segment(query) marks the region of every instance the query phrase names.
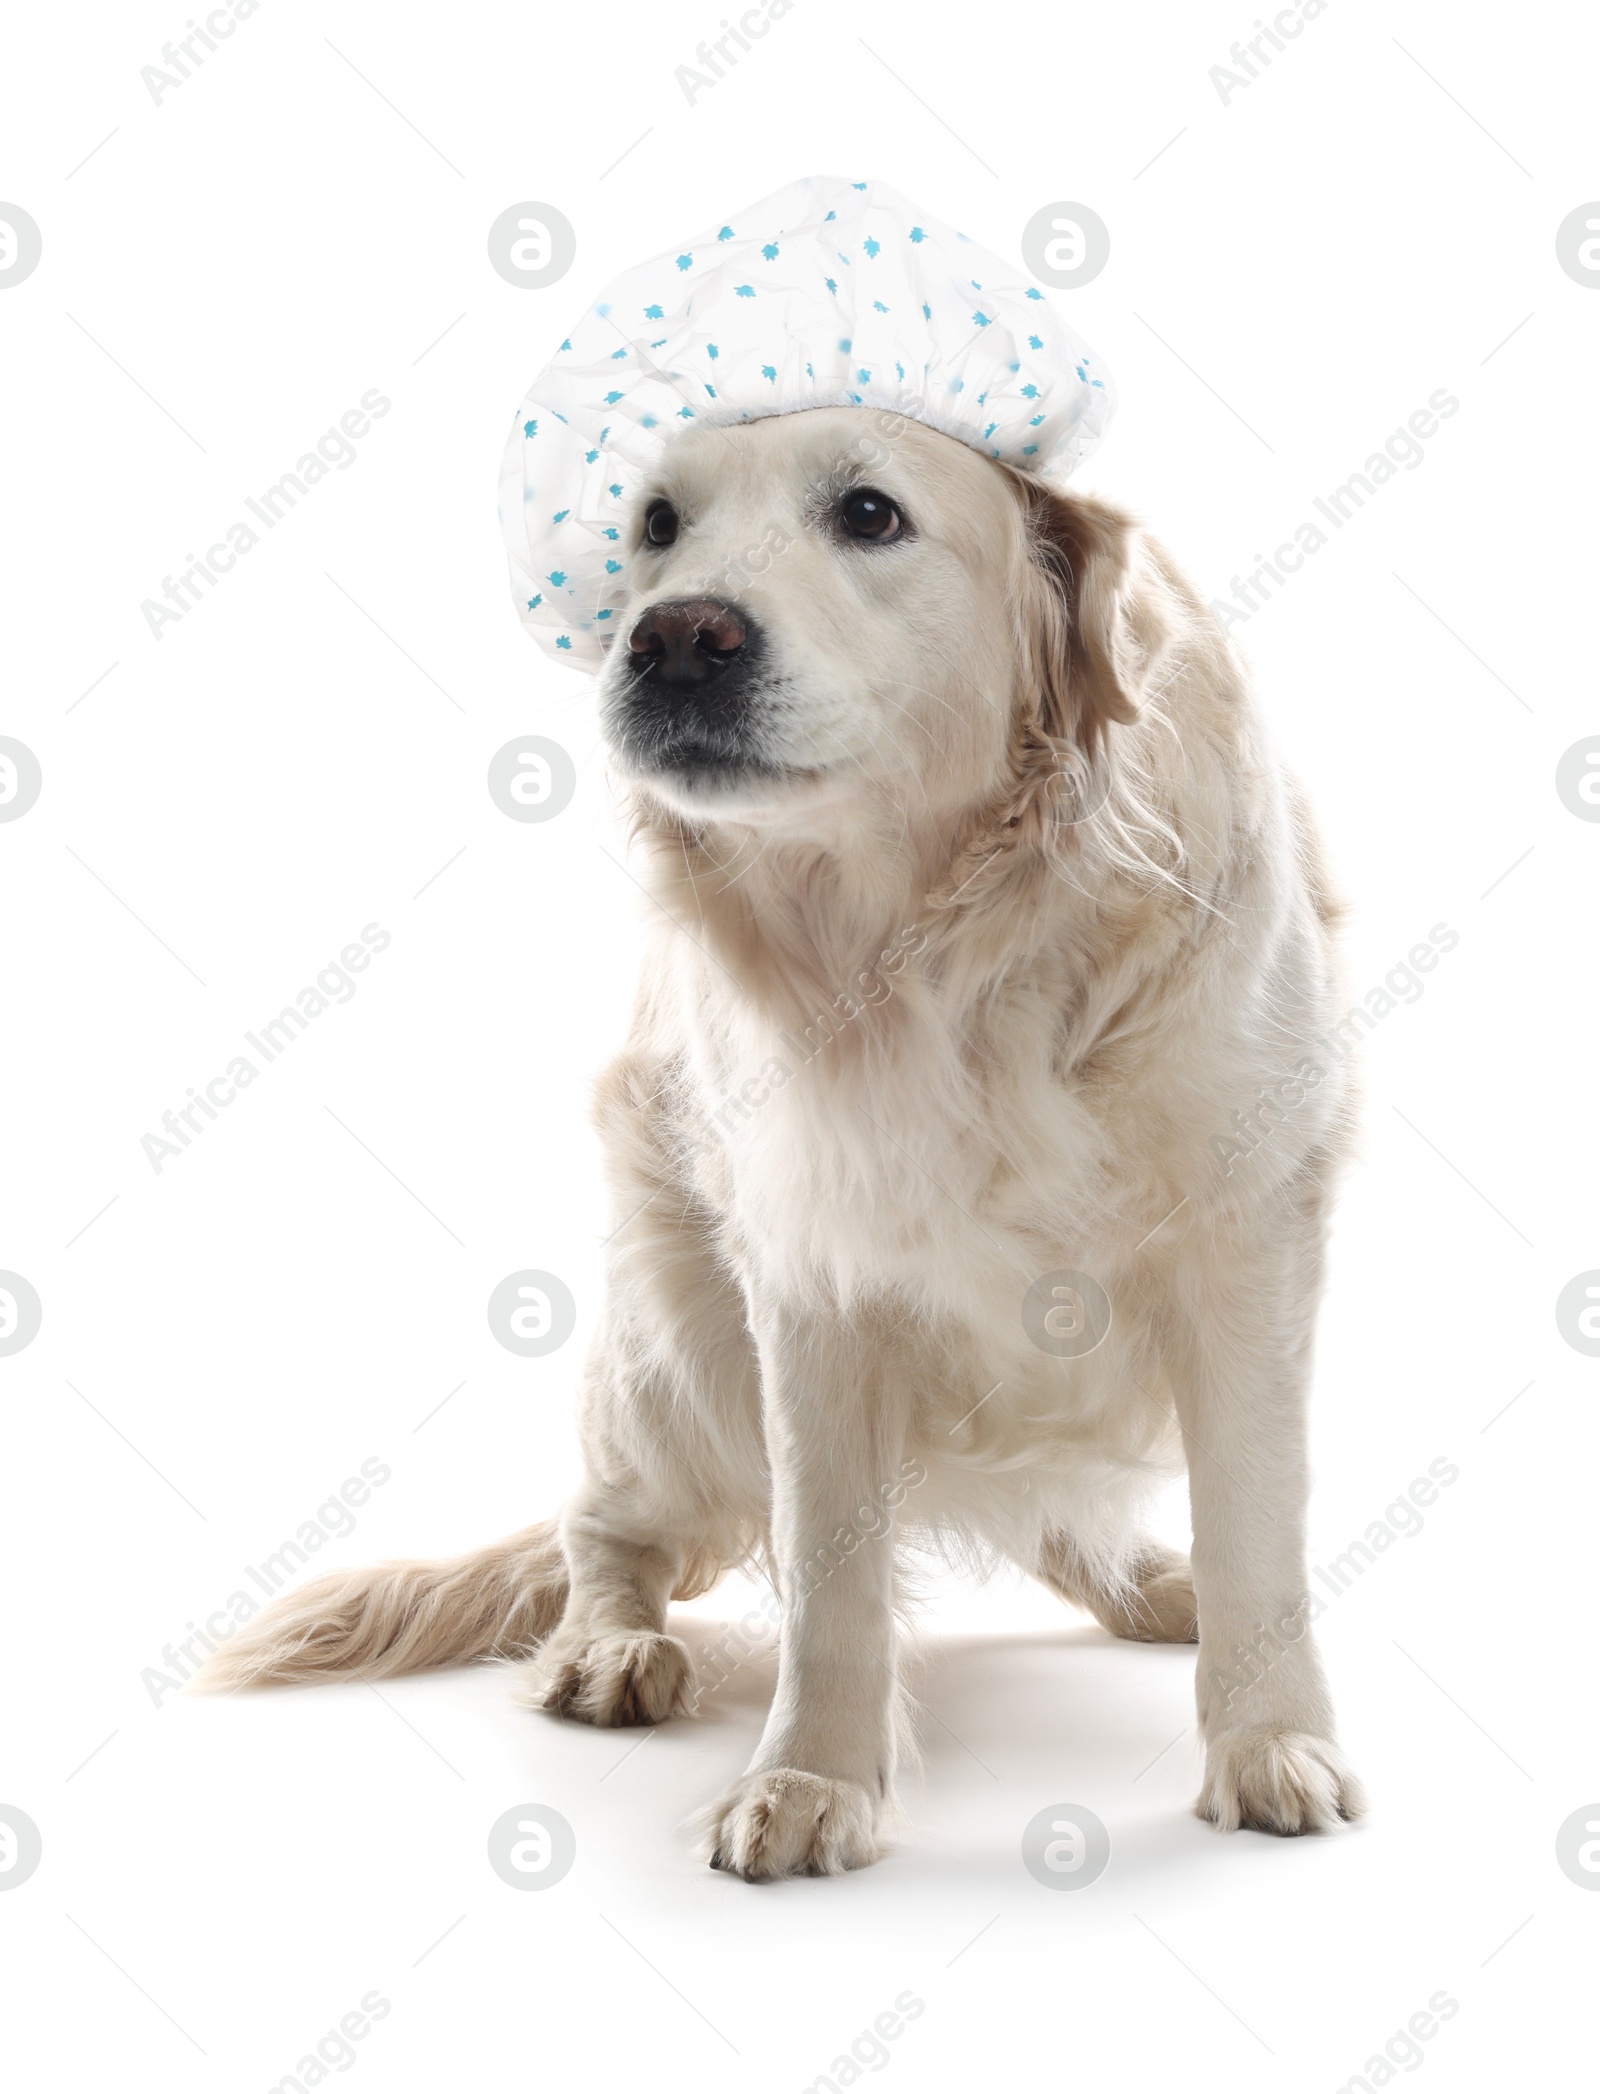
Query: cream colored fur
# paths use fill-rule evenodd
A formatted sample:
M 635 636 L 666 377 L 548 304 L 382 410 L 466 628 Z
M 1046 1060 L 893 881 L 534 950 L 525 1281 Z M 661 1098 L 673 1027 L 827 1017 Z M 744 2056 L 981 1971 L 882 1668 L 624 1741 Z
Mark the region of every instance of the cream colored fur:
M 760 780 L 715 791 L 620 770 L 655 911 L 631 1035 L 600 1086 L 598 1112 L 619 1226 L 581 1404 L 587 1478 L 559 1524 L 447 1566 L 394 1566 L 311 1584 L 224 1645 L 202 1682 L 220 1686 L 528 1652 L 524 1698 L 597 1724 L 660 1720 L 693 1699 L 689 1655 L 666 1631 L 666 1605 L 738 1562 L 768 1566 L 784 1602 L 778 1690 L 751 1769 L 708 1815 L 711 1858 L 751 1878 L 859 1866 L 877 1855 L 896 1755 L 896 1560 L 920 1538 L 1024 1564 L 1124 1636 L 1199 1642 L 1199 1714 L 1209 1753 L 1201 1810 L 1223 1828 L 1315 1831 L 1359 1810 L 1304 1610 L 1305 1407 L 1331 1181 L 1346 1135 L 1345 1078 L 1316 1045 L 1339 1013 L 1328 894 L 1314 838 L 1223 636 L 1158 545 L 1107 505 L 1041 488 L 922 426 L 840 408 L 685 434 L 668 448 L 661 487 L 685 520 L 676 545 L 634 557 L 637 603 L 714 594 L 759 620 L 774 656 Z M 1110 1333 L 1083 1358 L 1041 1351 L 1022 1321 L 1029 1286 L 1062 1270 L 1090 1274 L 1112 1304 Z M 886 490 L 917 528 L 897 547 L 843 546 L 819 519 L 851 483 Z M 1140 1506 L 1186 1459 L 1194 1514 L 1193 1570 L 1142 1536 Z M 601 680 L 602 721 L 621 751 L 629 680 L 615 655 Z

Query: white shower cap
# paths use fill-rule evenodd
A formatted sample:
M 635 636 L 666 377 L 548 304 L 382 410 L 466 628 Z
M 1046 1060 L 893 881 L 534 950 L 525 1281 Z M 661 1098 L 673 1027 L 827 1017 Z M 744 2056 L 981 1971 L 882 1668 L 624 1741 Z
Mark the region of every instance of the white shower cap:
M 615 280 L 576 326 L 524 398 L 503 459 L 499 503 L 519 617 L 554 657 L 592 671 L 602 662 L 604 637 L 629 596 L 623 523 L 630 495 L 674 435 L 695 424 L 724 424 L 811 408 L 860 405 L 914 418 L 1013 466 L 1057 480 L 1070 472 L 1104 435 L 1115 401 L 1108 376 L 1019 270 L 917 210 L 884 183 L 808 177 Z

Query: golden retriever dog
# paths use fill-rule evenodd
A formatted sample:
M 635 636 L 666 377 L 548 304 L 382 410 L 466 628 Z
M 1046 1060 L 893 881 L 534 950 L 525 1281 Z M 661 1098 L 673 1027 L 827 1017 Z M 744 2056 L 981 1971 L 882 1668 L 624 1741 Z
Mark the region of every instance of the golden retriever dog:
M 1053 489 L 921 423 L 842 406 L 685 431 L 631 509 L 630 603 L 599 680 L 604 733 L 658 905 L 629 1040 L 600 1083 L 597 1112 L 615 1205 L 605 1304 L 581 1386 L 585 1482 L 560 1517 L 450 1563 L 397 1563 L 315 1580 L 233 1635 L 201 1675 L 211 1688 L 516 1656 L 526 1702 L 593 1725 L 655 1723 L 693 1707 L 692 1663 L 666 1612 L 737 1564 L 766 1571 L 782 1604 L 777 1690 L 750 1768 L 707 1814 L 710 1861 L 751 1880 L 858 1868 L 881 1853 L 898 1740 L 896 1597 L 909 1554 L 934 1542 L 1023 1565 L 1122 1638 L 1197 1642 L 1204 1818 L 1290 1836 L 1359 1812 L 1310 1628 L 1304 1548 L 1307 1395 L 1332 1183 L 1351 1120 L 1346 1075 L 1319 1044 L 1341 1011 L 1320 849 L 1224 636 L 1162 549 L 1113 506 Z M 1192 1561 L 1140 1530 L 1147 1494 L 1188 1462 Z

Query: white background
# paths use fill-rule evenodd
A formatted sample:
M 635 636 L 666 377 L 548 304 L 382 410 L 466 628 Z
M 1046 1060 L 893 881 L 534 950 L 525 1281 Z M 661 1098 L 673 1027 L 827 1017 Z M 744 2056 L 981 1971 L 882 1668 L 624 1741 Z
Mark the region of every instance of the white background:
M 1 1263 L 39 1289 L 43 1330 L 0 1368 L 8 1688 L 0 1794 L 41 1826 L 43 1865 L 0 1901 L 6 2049 L 21 2085 L 268 2089 L 373 1987 L 392 2004 L 348 2065 L 361 2086 L 807 2087 L 908 1987 L 925 2005 L 872 2071 L 921 2090 L 1017 2081 L 1142 2089 L 1340 2087 L 1441 1987 L 1460 2005 L 1411 2066 L 1436 2088 L 1575 2083 L 1600 1903 L 1556 1868 L 1556 1827 L 1599 1795 L 1592 1596 L 1597 1366 L 1558 1335 L 1555 1296 L 1600 1259 L 1593 1204 L 1594 890 L 1600 833 L 1557 799 L 1556 761 L 1600 716 L 1593 664 L 1596 295 L 1556 267 L 1555 226 L 1594 195 L 1595 23 L 1581 10 L 1333 3 L 1227 105 L 1208 75 L 1255 22 L 1249 4 L 999 12 L 801 0 L 693 107 L 674 75 L 722 20 L 717 5 L 420 10 L 268 0 L 159 107 L 139 78 L 185 17 L 142 3 L 20 16 L 1 88 L 0 192 L 42 226 L 42 265 L 0 301 L 7 679 L 1 726 L 43 763 L 39 804 L 1 832 L 7 1010 Z M 1118 378 L 1121 417 L 1081 483 L 1133 506 L 1217 598 L 1443 386 L 1461 409 L 1238 637 L 1330 839 L 1362 990 L 1443 921 L 1460 942 L 1366 1049 L 1366 1141 L 1342 1203 L 1317 1376 L 1313 1562 L 1326 1565 L 1440 1457 L 1460 1476 L 1319 1626 L 1371 1818 L 1331 1840 L 1222 1839 L 1193 1819 L 1192 1651 L 1122 1647 L 1032 1586 L 935 1589 L 917 1664 L 925 1748 L 895 1855 L 852 1878 L 753 1889 L 696 1864 L 683 1821 L 744 1765 L 772 1679 L 761 1662 L 645 1744 L 518 1712 L 493 1672 L 154 1706 L 140 1675 L 371 1456 L 393 1472 L 318 1565 L 460 1550 L 556 1510 L 576 1468 L 570 1405 L 607 1231 L 587 1090 L 624 1029 L 641 911 L 602 775 L 589 685 L 541 658 L 511 614 L 493 503 L 499 449 L 522 388 L 608 276 L 808 172 L 877 176 L 1006 255 L 1042 204 L 1089 203 L 1112 230 L 1110 266 L 1060 302 Z M 370 921 L 393 940 L 336 1007 L 158 1176 L 140 1142 Z M 394 405 L 330 477 L 159 642 L 139 610 L 373 386 Z M 580 1305 L 575 1338 L 532 1363 L 495 1344 L 483 1308 L 496 1281 L 526 1265 L 562 1274 Z M 553 289 L 516 290 L 488 268 L 487 226 L 524 199 L 556 204 L 577 228 L 577 262 Z M 572 751 L 579 794 L 549 825 L 509 822 L 484 789 L 493 752 L 531 730 Z M 1021 1827 L 1056 1802 L 1095 1809 L 1115 1842 L 1098 1884 L 1053 1895 L 1020 1866 Z M 568 1816 L 579 1858 L 561 1885 L 521 1895 L 486 1866 L 487 1826 L 525 1801 Z M 730 1585 L 692 1609 L 697 1643 L 751 1604 Z

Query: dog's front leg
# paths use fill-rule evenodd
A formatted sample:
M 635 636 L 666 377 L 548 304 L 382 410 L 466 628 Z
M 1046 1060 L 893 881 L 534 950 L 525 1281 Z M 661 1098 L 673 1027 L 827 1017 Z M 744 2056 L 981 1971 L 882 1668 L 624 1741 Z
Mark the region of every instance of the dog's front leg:
M 783 1611 L 777 1692 L 758 1749 L 746 1775 L 710 1814 L 711 1863 L 754 1880 L 801 1874 L 834 1874 L 878 1858 L 876 1830 L 892 1772 L 894 1695 L 893 1506 L 899 1497 L 905 1418 L 899 1378 L 891 1370 L 891 1344 L 871 1318 L 826 1320 L 775 1307 L 753 1317 L 763 1380 L 763 1409 L 773 1488 L 773 1549 Z
M 1248 1827 L 1285 1836 L 1325 1829 L 1365 1808 L 1361 1791 L 1336 1745 L 1331 1701 L 1312 1633 L 1305 1558 L 1305 1518 L 1308 1493 L 1305 1420 L 1313 1320 L 1320 1287 L 1320 1227 L 1310 1215 L 1289 1220 L 1274 1238 L 1192 1253 L 1181 1271 L 1175 1386 L 1187 1450 L 1194 1535 L 1192 1570 L 1199 1617 L 1198 1708 L 1208 1759 L 1199 1812 L 1226 1830 Z

